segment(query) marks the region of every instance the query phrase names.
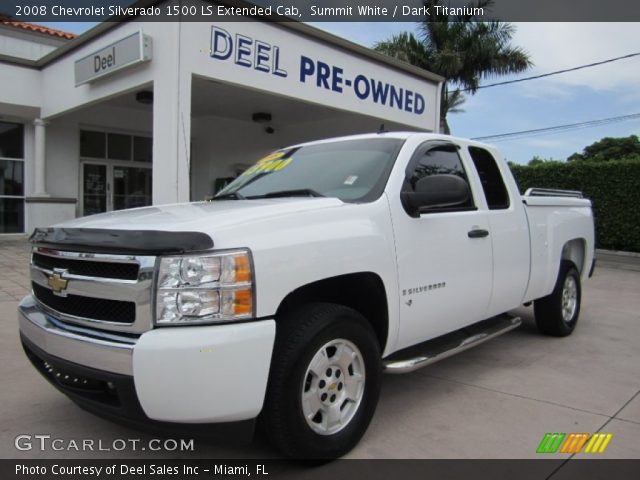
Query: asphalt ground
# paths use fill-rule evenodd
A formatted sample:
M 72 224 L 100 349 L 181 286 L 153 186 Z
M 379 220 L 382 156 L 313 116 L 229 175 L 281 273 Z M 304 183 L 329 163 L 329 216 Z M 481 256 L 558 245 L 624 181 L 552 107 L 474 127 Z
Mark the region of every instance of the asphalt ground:
M 581 453 L 569 458 L 640 459 L 640 272 L 633 268 L 618 268 L 610 263 L 595 270 L 595 276 L 583 285 L 582 313 L 576 331 L 568 338 L 552 338 L 539 335 L 535 326 L 532 307 L 513 311 L 524 319 L 521 327 L 487 343 L 436 364 L 406 375 L 385 375 L 378 409 L 367 433 L 347 458 L 484 459 L 533 459 L 542 457 L 535 451 L 546 432 L 612 433 L 612 438 L 603 454 Z M 24 241 L 2 241 L 0 245 L 0 267 L 3 273 L 0 283 L 0 427 L 0 458 L 23 459 L 51 458 L 86 459 L 116 458 L 120 459 L 277 458 L 279 454 L 260 438 L 248 445 L 240 446 L 195 439 L 193 451 L 154 451 L 144 446 L 157 436 L 120 426 L 85 412 L 48 384 L 28 362 L 20 347 L 16 317 L 17 302 L 28 290 L 28 247 Z M 104 449 L 89 451 L 40 449 L 35 440 L 30 450 L 17 449 L 15 439 L 20 435 L 49 435 L 63 445 L 88 439 Z M 115 451 L 112 447 L 130 439 L 139 439 L 138 447 Z

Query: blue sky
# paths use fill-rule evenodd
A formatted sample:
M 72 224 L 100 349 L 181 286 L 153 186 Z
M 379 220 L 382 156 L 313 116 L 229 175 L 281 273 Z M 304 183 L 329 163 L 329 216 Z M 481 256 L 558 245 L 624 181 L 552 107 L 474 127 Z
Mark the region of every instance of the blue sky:
M 548 127 L 631 114 L 640 112 L 640 56 L 609 64 L 532 81 L 480 90 L 463 105 L 464 112 L 449 115 L 452 134 L 465 137 L 475 137 Z M 527 50 L 535 66 L 524 74 L 484 80 L 488 83 L 544 73 L 603 60 L 640 51 L 637 23 L 557 23 L 516 23 L 517 30 L 512 43 Z M 510 161 L 526 163 L 534 156 L 564 160 L 569 155 L 606 136 L 620 137 L 633 134 L 640 135 L 640 119 L 625 122 L 495 143 Z M 417 29 L 414 23 L 316 23 L 314 26 L 368 47 L 401 31 Z M 80 33 L 95 25 L 89 23 L 46 23 L 50 27 Z

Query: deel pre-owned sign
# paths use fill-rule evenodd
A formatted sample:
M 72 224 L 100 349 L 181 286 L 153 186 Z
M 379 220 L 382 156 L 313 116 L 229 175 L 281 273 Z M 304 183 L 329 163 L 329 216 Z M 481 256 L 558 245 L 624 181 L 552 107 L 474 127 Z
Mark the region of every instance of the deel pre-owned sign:
M 268 73 L 282 79 L 289 77 L 297 78 L 300 83 L 339 94 L 352 95 L 359 100 L 420 116 L 424 114 L 426 109 L 426 100 L 422 94 L 409 88 L 357 71 L 350 72 L 349 65 L 340 65 L 314 58 L 306 54 L 300 54 L 296 70 L 290 70 L 291 65 L 285 65 L 282 58 L 280 46 L 240 33 L 233 35 L 223 28 L 213 25 L 211 32 L 211 45 L 209 53 L 214 60 L 232 62 L 236 65 L 254 71 Z

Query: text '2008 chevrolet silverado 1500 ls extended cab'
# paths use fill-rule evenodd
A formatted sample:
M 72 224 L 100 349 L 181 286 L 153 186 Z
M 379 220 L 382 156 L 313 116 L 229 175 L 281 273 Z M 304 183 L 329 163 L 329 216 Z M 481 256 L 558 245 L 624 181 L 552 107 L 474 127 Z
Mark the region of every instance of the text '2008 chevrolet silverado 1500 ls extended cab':
M 289 456 L 333 458 L 349 451 L 363 435 L 376 409 L 382 374 L 410 372 L 517 327 L 521 320 L 505 312 L 533 301 L 537 325 L 544 334 L 564 337 L 573 331 L 580 312 L 581 283 L 593 269 L 594 231 L 591 204 L 577 192 L 531 189 L 522 197 L 506 163 L 494 148 L 475 142 L 441 135 L 417 133 L 383 133 L 324 140 L 281 149 L 258 161 L 209 202 L 148 207 L 81 218 L 32 233 L 31 293 L 19 306 L 20 333 L 26 353 L 40 373 L 82 407 L 100 415 L 171 429 L 188 424 L 206 431 L 214 424 L 232 424 L 252 429 L 258 417 L 272 443 Z

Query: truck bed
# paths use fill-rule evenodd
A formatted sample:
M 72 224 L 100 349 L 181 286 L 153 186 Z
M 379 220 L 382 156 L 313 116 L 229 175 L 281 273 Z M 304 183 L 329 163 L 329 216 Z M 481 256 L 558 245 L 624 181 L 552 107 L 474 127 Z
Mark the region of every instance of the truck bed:
M 531 247 L 529 284 L 525 296 L 525 301 L 530 301 L 548 295 L 554 288 L 562 255 L 570 255 L 585 278 L 593 259 L 594 245 L 594 234 L 591 201 L 583 197 L 581 192 L 565 190 L 539 189 L 531 188 L 522 197 L 529 226 Z M 563 246 L 571 244 L 572 252 L 563 251 Z

